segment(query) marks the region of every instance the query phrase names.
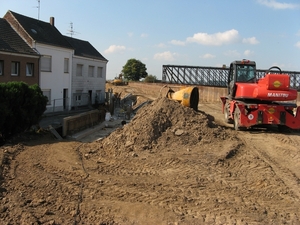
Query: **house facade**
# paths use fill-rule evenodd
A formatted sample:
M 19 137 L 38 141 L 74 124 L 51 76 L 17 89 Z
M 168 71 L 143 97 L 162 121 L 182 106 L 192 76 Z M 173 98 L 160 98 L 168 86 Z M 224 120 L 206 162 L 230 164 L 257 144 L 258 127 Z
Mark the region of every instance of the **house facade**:
M 67 40 L 75 50 L 73 57 L 72 64 L 72 107 L 75 108 L 79 107 L 83 105 L 99 103 L 104 103 L 105 99 L 106 68 L 108 60 L 103 57 L 89 42 L 65 36 Z
M 22 81 L 28 84 L 28 85 L 39 84 L 39 61 L 40 55 L 35 51 L 16 33 L 5 19 L 0 18 L 0 82 L 6 83 L 12 81 Z
M 47 109 L 45 113 L 50 112 L 69 110 L 79 107 L 104 102 L 105 94 L 106 70 L 107 61 L 89 42 L 64 36 L 55 28 L 55 21 L 52 16 L 49 23 L 38 20 L 10 11 L 8 11 L 3 18 L 23 41 L 27 44 L 33 53 L 30 57 L 36 57 L 38 61 L 38 66 L 35 66 L 38 80 L 37 81 L 44 94 L 48 99 Z M 7 66 L 3 66 L 4 70 Z

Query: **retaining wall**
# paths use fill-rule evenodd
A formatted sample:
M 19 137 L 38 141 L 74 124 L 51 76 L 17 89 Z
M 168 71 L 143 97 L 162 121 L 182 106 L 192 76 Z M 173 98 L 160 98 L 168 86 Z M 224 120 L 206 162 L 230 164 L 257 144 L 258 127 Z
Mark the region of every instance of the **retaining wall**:
M 63 137 L 77 133 L 83 130 L 93 126 L 97 125 L 104 120 L 104 113 L 99 110 L 93 110 L 87 112 L 81 113 L 73 116 L 65 117 L 63 120 L 63 129 L 62 133 Z

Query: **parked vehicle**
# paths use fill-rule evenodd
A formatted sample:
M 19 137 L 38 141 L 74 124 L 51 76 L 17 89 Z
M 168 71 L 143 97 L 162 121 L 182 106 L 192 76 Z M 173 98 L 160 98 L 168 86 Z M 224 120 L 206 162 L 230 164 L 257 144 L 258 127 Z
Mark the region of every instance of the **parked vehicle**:
M 228 95 L 220 98 L 223 104 L 223 111 L 225 118 L 225 122 L 234 124 L 235 130 L 240 130 L 258 126 L 278 125 L 279 130 L 283 131 L 287 128 L 296 129 L 300 129 L 300 106 L 297 106 L 294 100 L 297 100 L 297 90 L 290 88 L 290 78 L 288 74 L 283 74 L 279 67 L 274 66 L 265 72 L 265 76 L 261 79 L 257 79 L 256 74 L 256 65 L 255 61 L 245 60 L 235 61 L 231 63 L 227 81 Z

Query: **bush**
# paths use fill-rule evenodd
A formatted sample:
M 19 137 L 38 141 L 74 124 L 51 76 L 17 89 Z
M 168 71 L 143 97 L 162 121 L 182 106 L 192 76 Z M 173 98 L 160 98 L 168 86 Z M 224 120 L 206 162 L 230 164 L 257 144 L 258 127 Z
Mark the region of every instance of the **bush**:
M 145 77 L 144 82 L 149 83 L 157 82 L 155 81 L 157 80 L 156 76 L 152 75 L 149 75 Z
M 47 99 L 43 94 L 39 86 L 35 84 L 36 85 L 29 86 L 23 82 L 10 82 L 6 83 L 0 83 L 0 136 L 2 136 L 2 139 L 13 135 L 17 133 L 22 132 L 28 129 L 33 125 L 38 123 L 41 117 L 46 109 Z

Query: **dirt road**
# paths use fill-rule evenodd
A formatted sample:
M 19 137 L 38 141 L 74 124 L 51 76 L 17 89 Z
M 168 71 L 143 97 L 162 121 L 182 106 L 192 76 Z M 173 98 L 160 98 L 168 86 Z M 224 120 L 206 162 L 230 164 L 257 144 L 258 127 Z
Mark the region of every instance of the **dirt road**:
M 267 130 L 235 131 L 231 126 L 223 123 L 220 103 L 199 103 L 199 113 L 182 106 L 174 101 L 159 97 L 159 87 L 135 87 L 130 86 L 114 87 L 115 91 L 122 92 L 123 97 L 128 92 L 138 96 L 138 103 L 151 98 L 152 103 L 142 108 L 132 120 L 123 127 L 118 128 L 105 139 L 91 142 L 57 141 L 50 134 L 26 135 L 0 148 L 0 224 L 99 224 L 103 225 L 114 224 L 207 224 L 300 224 L 300 147 L 300 133 L 281 134 L 276 130 Z

